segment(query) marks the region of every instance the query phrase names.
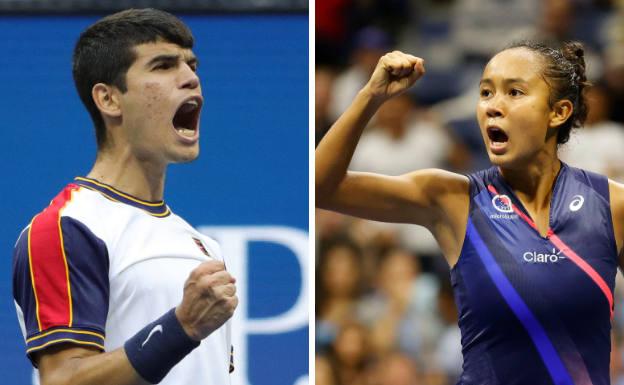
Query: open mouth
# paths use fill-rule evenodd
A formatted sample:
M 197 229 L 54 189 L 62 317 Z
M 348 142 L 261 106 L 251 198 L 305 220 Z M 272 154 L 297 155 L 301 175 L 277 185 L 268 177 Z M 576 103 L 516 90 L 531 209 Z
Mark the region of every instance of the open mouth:
M 490 141 L 489 150 L 494 154 L 498 155 L 502 155 L 506 152 L 509 139 L 507 134 L 499 127 L 495 126 L 487 126 L 487 134 Z
M 198 95 L 185 100 L 177 109 L 172 121 L 173 126 L 179 135 L 185 138 L 192 139 L 196 138 L 198 129 L 199 117 L 202 105 L 202 99 Z
M 508 137 L 506 133 L 501 129 L 499 127 L 493 126 L 489 126 L 487 129 L 487 133 L 489 138 L 491 142 L 496 143 L 505 143 L 508 141 Z

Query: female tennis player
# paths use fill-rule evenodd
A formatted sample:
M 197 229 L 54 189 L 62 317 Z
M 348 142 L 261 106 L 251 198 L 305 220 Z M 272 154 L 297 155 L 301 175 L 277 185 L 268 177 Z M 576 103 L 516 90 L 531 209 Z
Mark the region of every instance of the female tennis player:
M 624 186 L 599 175 L 568 166 L 557 159 L 558 146 L 568 140 L 571 129 L 582 125 L 587 112 L 583 94 L 586 83 L 583 46 L 573 41 L 557 49 L 532 42 L 523 42 L 499 52 L 486 65 L 480 83 L 477 117 L 492 168 L 466 176 L 440 170 L 419 170 L 398 177 L 346 171 L 366 123 L 383 102 L 411 87 L 425 72 L 423 59 L 396 51 L 382 56 L 369 81 L 323 139 L 316 150 L 316 199 L 319 207 L 379 221 L 414 223 L 428 228 L 436 238 L 451 268 L 451 280 L 458 309 L 464 362 L 460 385 L 511 384 L 609 384 L 610 331 L 613 312 L 613 293 L 615 276 L 624 239 Z

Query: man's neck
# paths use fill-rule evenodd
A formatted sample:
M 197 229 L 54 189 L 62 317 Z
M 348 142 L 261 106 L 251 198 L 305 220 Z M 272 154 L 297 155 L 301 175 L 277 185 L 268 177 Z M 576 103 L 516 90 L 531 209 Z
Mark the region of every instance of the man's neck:
M 138 159 L 130 151 L 100 151 L 97 156 L 96 161 L 92 169 L 87 176 L 88 177 L 109 185 L 121 191 L 146 201 L 158 201 L 163 200 L 164 190 L 164 183 L 166 171 L 166 164 L 156 164 L 147 161 Z

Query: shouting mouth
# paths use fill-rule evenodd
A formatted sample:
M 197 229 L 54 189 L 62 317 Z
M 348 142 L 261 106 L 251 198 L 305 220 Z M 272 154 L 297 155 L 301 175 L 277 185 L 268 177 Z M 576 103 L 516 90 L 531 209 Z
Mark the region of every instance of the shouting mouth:
M 196 142 L 199 136 L 199 118 L 203 100 L 200 96 L 193 96 L 184 100 L 178 107 L 172 120 L 172 124 L 179 137 L 185 142 L 190 143 Z
M 509 140 L 508 136 L 500 127 L 496 126 L 487 126 L 487 133 L 490 143 L 490 150 L 495 154 L 500 155 L 504 153 L 506 149 Z

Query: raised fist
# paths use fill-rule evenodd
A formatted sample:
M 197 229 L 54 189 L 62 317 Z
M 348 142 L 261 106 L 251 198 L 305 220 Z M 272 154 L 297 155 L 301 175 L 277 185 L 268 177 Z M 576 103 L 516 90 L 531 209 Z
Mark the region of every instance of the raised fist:
M 202 263 L 190 273 L 189 277 L 185 283 L 182 303 L 176 309 L 176 315 L 188 336 L 197 341 L 205 338 L 225 323 L 232 315 L 238 304 L 236 293 L 235 279 L 226 271 L 224 263 L 216 260 L 211 260 Z
M 370 79 L 365 88 L 372 96 L 382 101 L 384 101 L 403 92 L 409 88 L 425 73 L 424 60 L 420 58 L 398 51 L 394 51 L 381 57 Z

